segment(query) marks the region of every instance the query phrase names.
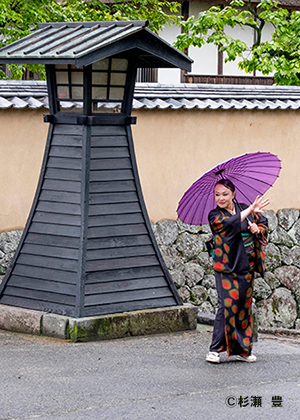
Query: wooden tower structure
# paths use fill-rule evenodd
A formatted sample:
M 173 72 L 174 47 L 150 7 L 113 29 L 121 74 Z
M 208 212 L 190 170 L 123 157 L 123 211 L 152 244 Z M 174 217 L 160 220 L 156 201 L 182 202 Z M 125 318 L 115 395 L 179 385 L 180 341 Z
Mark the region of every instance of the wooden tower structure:
M 147 29 L 147 22 L 141 21 L 119 22 L 45 23 L 36 31 L 24 38 L 1 49 L 0 54 L 0 63 L 38 63 L 46 65 L 50 113 L 43 118 L 49 125 L 48 137 L 39 181 L 33 204 L 17 251 L 0 287 L 0 303 L 25 308 L 55 313 L 79 318 L 135 310 L 180 305 L 181 301 L 162 258 L 152 232 L 141 190 L 135 157 L 131 126 L 135 121 L 131 114 L 133 95 L 137 68 L 166 67 L 177 67 L 189 71 L 192 61 Z

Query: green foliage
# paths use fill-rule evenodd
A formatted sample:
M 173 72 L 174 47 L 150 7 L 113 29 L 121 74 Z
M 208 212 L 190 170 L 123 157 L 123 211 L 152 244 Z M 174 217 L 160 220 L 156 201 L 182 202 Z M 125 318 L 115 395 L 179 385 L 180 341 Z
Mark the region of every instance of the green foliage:
M 161 29 L 163 25 L 177 23 L 178 19 L 176 14 L 180 9 L 180 4 L 176 2 L 172 2 L 156 0 L 132 0 L 124 3 L 116 1 L 114 4 L 106 4 L 99 0 L 64 0 L 61 2 L 54 0 L 0 0 L 0 48 L 28 35 L 31 31 L 37 28 L 39 23 L 44 22 L 98 21 L 117 20 L 149 20 L 149 29 L 157 32 Z M 25 69 L 39 73 L 41 78 L 45 80 L 45 73 L 44 66 L 30 65 L 23 66 L 11 65 L 9 67 L 12 73 L 12 78 L 17 79 L 21 79 Z M 6 78 L 4 72 L 0 70 L 0 79 Z
M 261 71 L 264 75 L 273 74 L 277 85 L 300 85 L 300 11 L 290 11 L 278 7 L 278 3 L 272 0 L 263 0 L 255 7 L 250 0 L 235 0 L 225 7 L 213 7 L 206 11 L 201 12 L 197 18 L 192 16 L 187 21 L 179 23 L 183 29 L 183 33 L 177 37 L 175 46 L 181 50 L 190 46 L 200 46 L 209 43 L 219 46 L 226 54 L 225 62 L 234 61 L 240 57 L 238 65 L 243 70 L 250 74 L 254 70 Z M 256 33 L 256 41 L 249 45 L 239 39 L 235 39 L 226 33 L 226 27 L 251 27 Z M 262 33 L 266 23 L 271 24 L 274 29 L 271 39 L 267 41 L 262 41 Z
M 112 8 L 115 16 L 119 16 L 123 20 L 149 20 L 149 29 L 153 31 L 157 32 L 166 24 L 170 25 L 180 23 L 177 14 L 181 8 L 181 3 L 156 0 L 132 0 L 127 2 L 117 1 Z

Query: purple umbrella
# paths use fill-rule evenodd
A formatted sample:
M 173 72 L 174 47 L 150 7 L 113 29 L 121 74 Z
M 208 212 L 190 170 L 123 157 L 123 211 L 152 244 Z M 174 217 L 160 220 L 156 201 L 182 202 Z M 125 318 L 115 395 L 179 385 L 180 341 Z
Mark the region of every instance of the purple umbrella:
M 252 203 L 258 195 L 263 195 L 273 184 L 279 175 L 281 167 L 281 163 L 278 157 L 270 153 L 258 152 L 238 156 L 225 161 L 219 164 L 205 173 L 198 179 L 193 184 L 185 193 L 179 203 L 177 211 L 179 219 L 185 223 L 193 225 L 199 225 L 208 223 L 208 215 L 211 209 L 215 208 L 214 189 L 216 182 L 222 179 L 228 179 L 235 185 L 236 191 L 236 201 L 241 202 Z

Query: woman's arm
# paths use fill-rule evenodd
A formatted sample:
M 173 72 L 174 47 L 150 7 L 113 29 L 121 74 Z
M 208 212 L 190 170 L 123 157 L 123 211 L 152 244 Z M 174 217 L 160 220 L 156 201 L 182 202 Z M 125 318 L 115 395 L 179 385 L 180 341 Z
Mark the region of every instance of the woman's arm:
M 270 203 L 269 199 L 264 199 L 264 197 L 261 197 L 257 196 L 254 202 L 250 206 L 245 209 L 241 211 L 240 215 L 241 219 L 241 222 L 247 218 L 252 212 L 257 213 L 263 213 L 262 208 L 266 207 Z M 250 225 L 250 229 L 251 231 L 251 227 Z M 253 232 L 251 233 L 255 233 L 257 232 Z

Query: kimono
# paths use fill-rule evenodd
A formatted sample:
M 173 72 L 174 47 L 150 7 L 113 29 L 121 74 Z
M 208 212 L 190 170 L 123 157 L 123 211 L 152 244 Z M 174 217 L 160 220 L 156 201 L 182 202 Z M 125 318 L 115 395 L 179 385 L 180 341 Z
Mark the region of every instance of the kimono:
M 215 272 L 216 284 L 218 295 L 218 310 L 215 321 L 212 342 L 210 351 L 220 352 L 227 350 L 228 356 L 235 355 L 250 356 L 252 348 L 253 321 L 251 312 L 254 278 L 254 272 L 257 271 L 263 278 L 264 274 L 264 247 L 268 230 L 267 219 L 260 214 L 253 213 L 248 216 L 249 220 L 256 223 L 260 231 L 258 235 L 252 235 L 249 229 L 247 220 L 241 222 L 240 215 L 240 208 L 235 204 L 236 215 L 231 215 L 227 210 L 217 207 L 209 213 L 209 222 L 214 238 L 213 267 Z M 242 210 L 247 208 L 247 204 L 240 204 Z

